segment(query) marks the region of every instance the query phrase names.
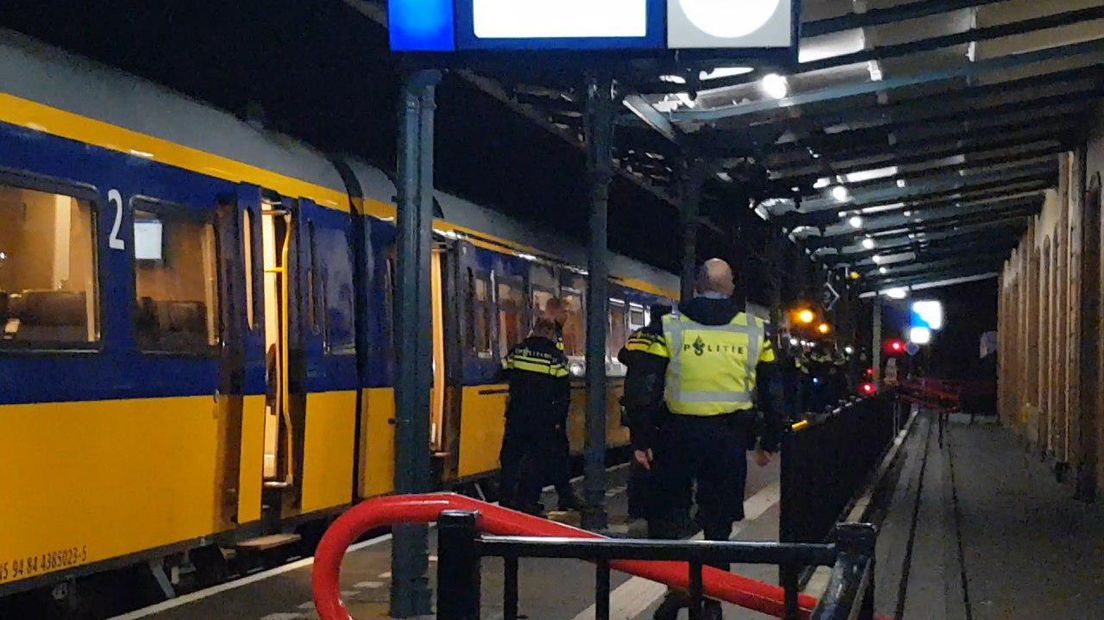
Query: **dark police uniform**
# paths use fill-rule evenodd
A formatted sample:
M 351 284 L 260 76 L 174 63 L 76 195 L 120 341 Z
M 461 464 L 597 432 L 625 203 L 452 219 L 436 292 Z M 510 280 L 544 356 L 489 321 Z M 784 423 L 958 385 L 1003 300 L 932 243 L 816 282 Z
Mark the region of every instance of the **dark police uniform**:
M 500 456 L 502 505 L 532 512 L 539 510 L 539 499 L 544 482 L 554 475 L 553 469 L 566 467 L 561 455 L 562 449 L 560 438 L 564 433 L 570 401 L 570 382 L 566 359 L 553 340 L 538 336 L 531 336 L 514 347 L 503 361 L 510 392 L 506 413 L 506 427 Z
M 661 397 L 663 389 L 662 382 L 668 359 L 666 348 L 662 335 L 641 329 L 632 333 L 618 355 L 618 361 L 626 367 L 622 400 L 633 449 L 645 451 L 654 444 L 657 423 L 665 414 Z M 633 518 L 646 517 L 650 500 L 650 473 L 634 461 L 631 465 L 632 469 L 628 487 L 629 515 Z M 653 315 L 656 322 L 660 319 L 658 313 Z
M 728 540 L 734 522 L 742 519 L 747 468 L 746 451 L 754 448 L 758 437 L 760 447 L 770 452 L 776 451 L 780 435 L 780 420 L 766 395 L 756 394 L 758 374 L 776 359 L 762 320 L 745 313 L 740 306 L 727 297 L 702 296 L 682 306 L 681 312 L 664 317 L 661 326 L 645 328 L 661 337 L 667 362 L 663 375 L 663 401 L 667 412 L 657 421 L 658 432 L 637 449 L 653 449 L 653 501 L 649 511 L 649 534 L 655 538 L 679 538 L 695 483 L 699 523 L 707 540 Z M 766 424 L 759 424 L 756 408 L 766 416 Z

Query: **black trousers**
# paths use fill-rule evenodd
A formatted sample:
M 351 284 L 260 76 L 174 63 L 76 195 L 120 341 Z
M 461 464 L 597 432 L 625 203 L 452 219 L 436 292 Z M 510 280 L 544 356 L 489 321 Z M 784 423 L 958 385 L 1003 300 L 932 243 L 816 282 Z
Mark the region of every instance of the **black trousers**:
M 571 467 L 570 446 L 565 427 L 561 426 L 557 432 L 557 450 L 552 462 L 549 463 L 550 483 L 554 485 L 561 508 L 571 508 L 576 503 L 574 491 L 570 480 L 571 474 Z
M 500 472 L 501 502 L 504 506 L 529 510 L 537 507 L 543 486 L 550 480 L 554 483 L 562 501 L 565 497 L 564 493 L 571 493 L 568 447 L 566 435 L 562 426 L 552 427 L 536 427 L 507 421 L 500 457 Z
M 755 420 L 752 413 L 702 417 L 671 414 L 665 421 L 657 436 L 652 469 L 648 522 L 650 538 L 674 539 L 682 536 L 693 494 L 698 510 L 698 520 L 706 540 L 728 540 L 734 522 L 744 518 L 743 505 L 747 472 L 747 451 L 753 438 Z

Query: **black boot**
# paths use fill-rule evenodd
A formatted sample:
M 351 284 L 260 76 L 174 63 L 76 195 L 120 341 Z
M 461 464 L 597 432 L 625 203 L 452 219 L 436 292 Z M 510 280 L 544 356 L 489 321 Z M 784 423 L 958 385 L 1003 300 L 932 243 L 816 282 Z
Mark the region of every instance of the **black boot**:
M 581 512 L 588 506 L 579 496 L 574 493 L 563 495 L 559 495 L 558 508 L 561 511 L 576 511 Z
M 669 591 L 664 599 L 653 615 L 653 620 L 677 620 L 680 610 L 689 606 L 689 599 L 685 593 L 674 591 Z
M 717 601 L 710 600 L 706 600 L 704 606 L 703 620 L 723 620 L 723 616 L 721 604 Z

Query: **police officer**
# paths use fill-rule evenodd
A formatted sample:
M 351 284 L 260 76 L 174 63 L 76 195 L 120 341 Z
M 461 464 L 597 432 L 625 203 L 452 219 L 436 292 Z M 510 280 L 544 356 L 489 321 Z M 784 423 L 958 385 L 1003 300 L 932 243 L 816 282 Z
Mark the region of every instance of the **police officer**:
M 582 511 L 586 505 L 575 493 L 570 480 L 571 463 L 570 444 L 565 425 L 557 437 L 559 447 L 556 456 L 556 461 L 548 467 L 553 476 L 549 482 L 554 486 L 558 499 L 558 510 L 563 511 Z M 543 313 L 544 317 L 552 321 L 555 327 L 555 342 L 559 352 L 564 352 L 564 341 L 563 334 L 565 324 L 569 317 L 570 312 L 562 300 L 556 296 L 547 300 Z
M 514 347 L 502 362 L 509 385 L 509 398 L 506 411 L 506 427 L 500 454 L 501 472 L 501 505 L 535 514 L 541 513 L 540 494 L 546 480 L 563 476 L 551 469 L 566 467 L 562 462 L 560 437 L 564 434 L 570 401 L 570 381 L 566 358 L 556 344 L 556 326 L 550 319 L 537 319 L 530 336 Z
M 618 361 L 626 367 L 622 402 L 630 432 L 630 440 L 635 450 L 648 450 L 654 441 L 657 423 L 661 420 L 665 412 L 662 405 L 662 399 L 655 396 L 662 393 L 662 380 L 668 358 L 660 327 L 650 330 L 646 327 L 634 331 L 618 354 Z M 641 463 L 633 462 L 628 487 L 629 516 L 634 519 L 645 518 L 647 514 L 650 473 Z M 658 326 L 664 316 L 672 312 L 669 305 L 655 304 L 650 309 L 650 324 Z
M 754 449 L 758 466 L 768 465 L 779 441 L 778 417 L 766 398 L 760 398 L 759 408 L 769 419 L 765 426 L 758 425 L 756 388 L 758 375 L 775 357 L 762 320 L 748 314 L 731 298 L 735 288 L 733 273 L 726 261 L 712 258 L 700 268 L 696 285 L 698 296 L 662 319 L 660 331 L 668 359 L 663 378 L 663 400 L 667 411 L 649 445 L 636 445 L 635 460 L 652 471 L 653 499 L 649 512 L 649 533 L 653 538 L 678 539 L 693 487 L 698 508 L 698 521 L 707 540 L 729 540 L 733 523 L 742 519 L 747 469 L 746 451 Z M 685 593 L 671 591 L 654 615 L 656 620 L 675 620 L 680 608 L 689 604 Z M 720 603 L 709 600 L 704 613 L 708 620 L 721 619 Z

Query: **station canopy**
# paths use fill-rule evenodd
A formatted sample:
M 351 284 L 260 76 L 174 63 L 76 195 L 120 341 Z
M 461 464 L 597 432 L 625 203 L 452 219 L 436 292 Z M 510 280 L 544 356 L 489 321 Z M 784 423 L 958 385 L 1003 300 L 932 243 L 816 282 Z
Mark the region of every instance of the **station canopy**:
M 1045 190 L 1059 187 L 1058 155 L 1082 145 L 1091 111 L 1104 94 L 1104 7 L 1099 0 L 913 0 L 806 0 L 801 3 L 799 56 L 797 64 L 688 59 L 629 79 L 615 142 L 615 160 L 620 174 L 676 205 L 682 164 L 689 156 L 706 160 L 712 168 L 702 199 L 724 209 L 751 210 L 778 226 L 826 267 L 860 274 L 861 290 L 874 291 L 993 276 L 1042 206 Z M 459 72 L 466 79 L 570 142 L 581 145 L 583 114 L 581 89 L 515 74 Z M 387 23 L 379 2 L 345 0 L 383 23 Z

